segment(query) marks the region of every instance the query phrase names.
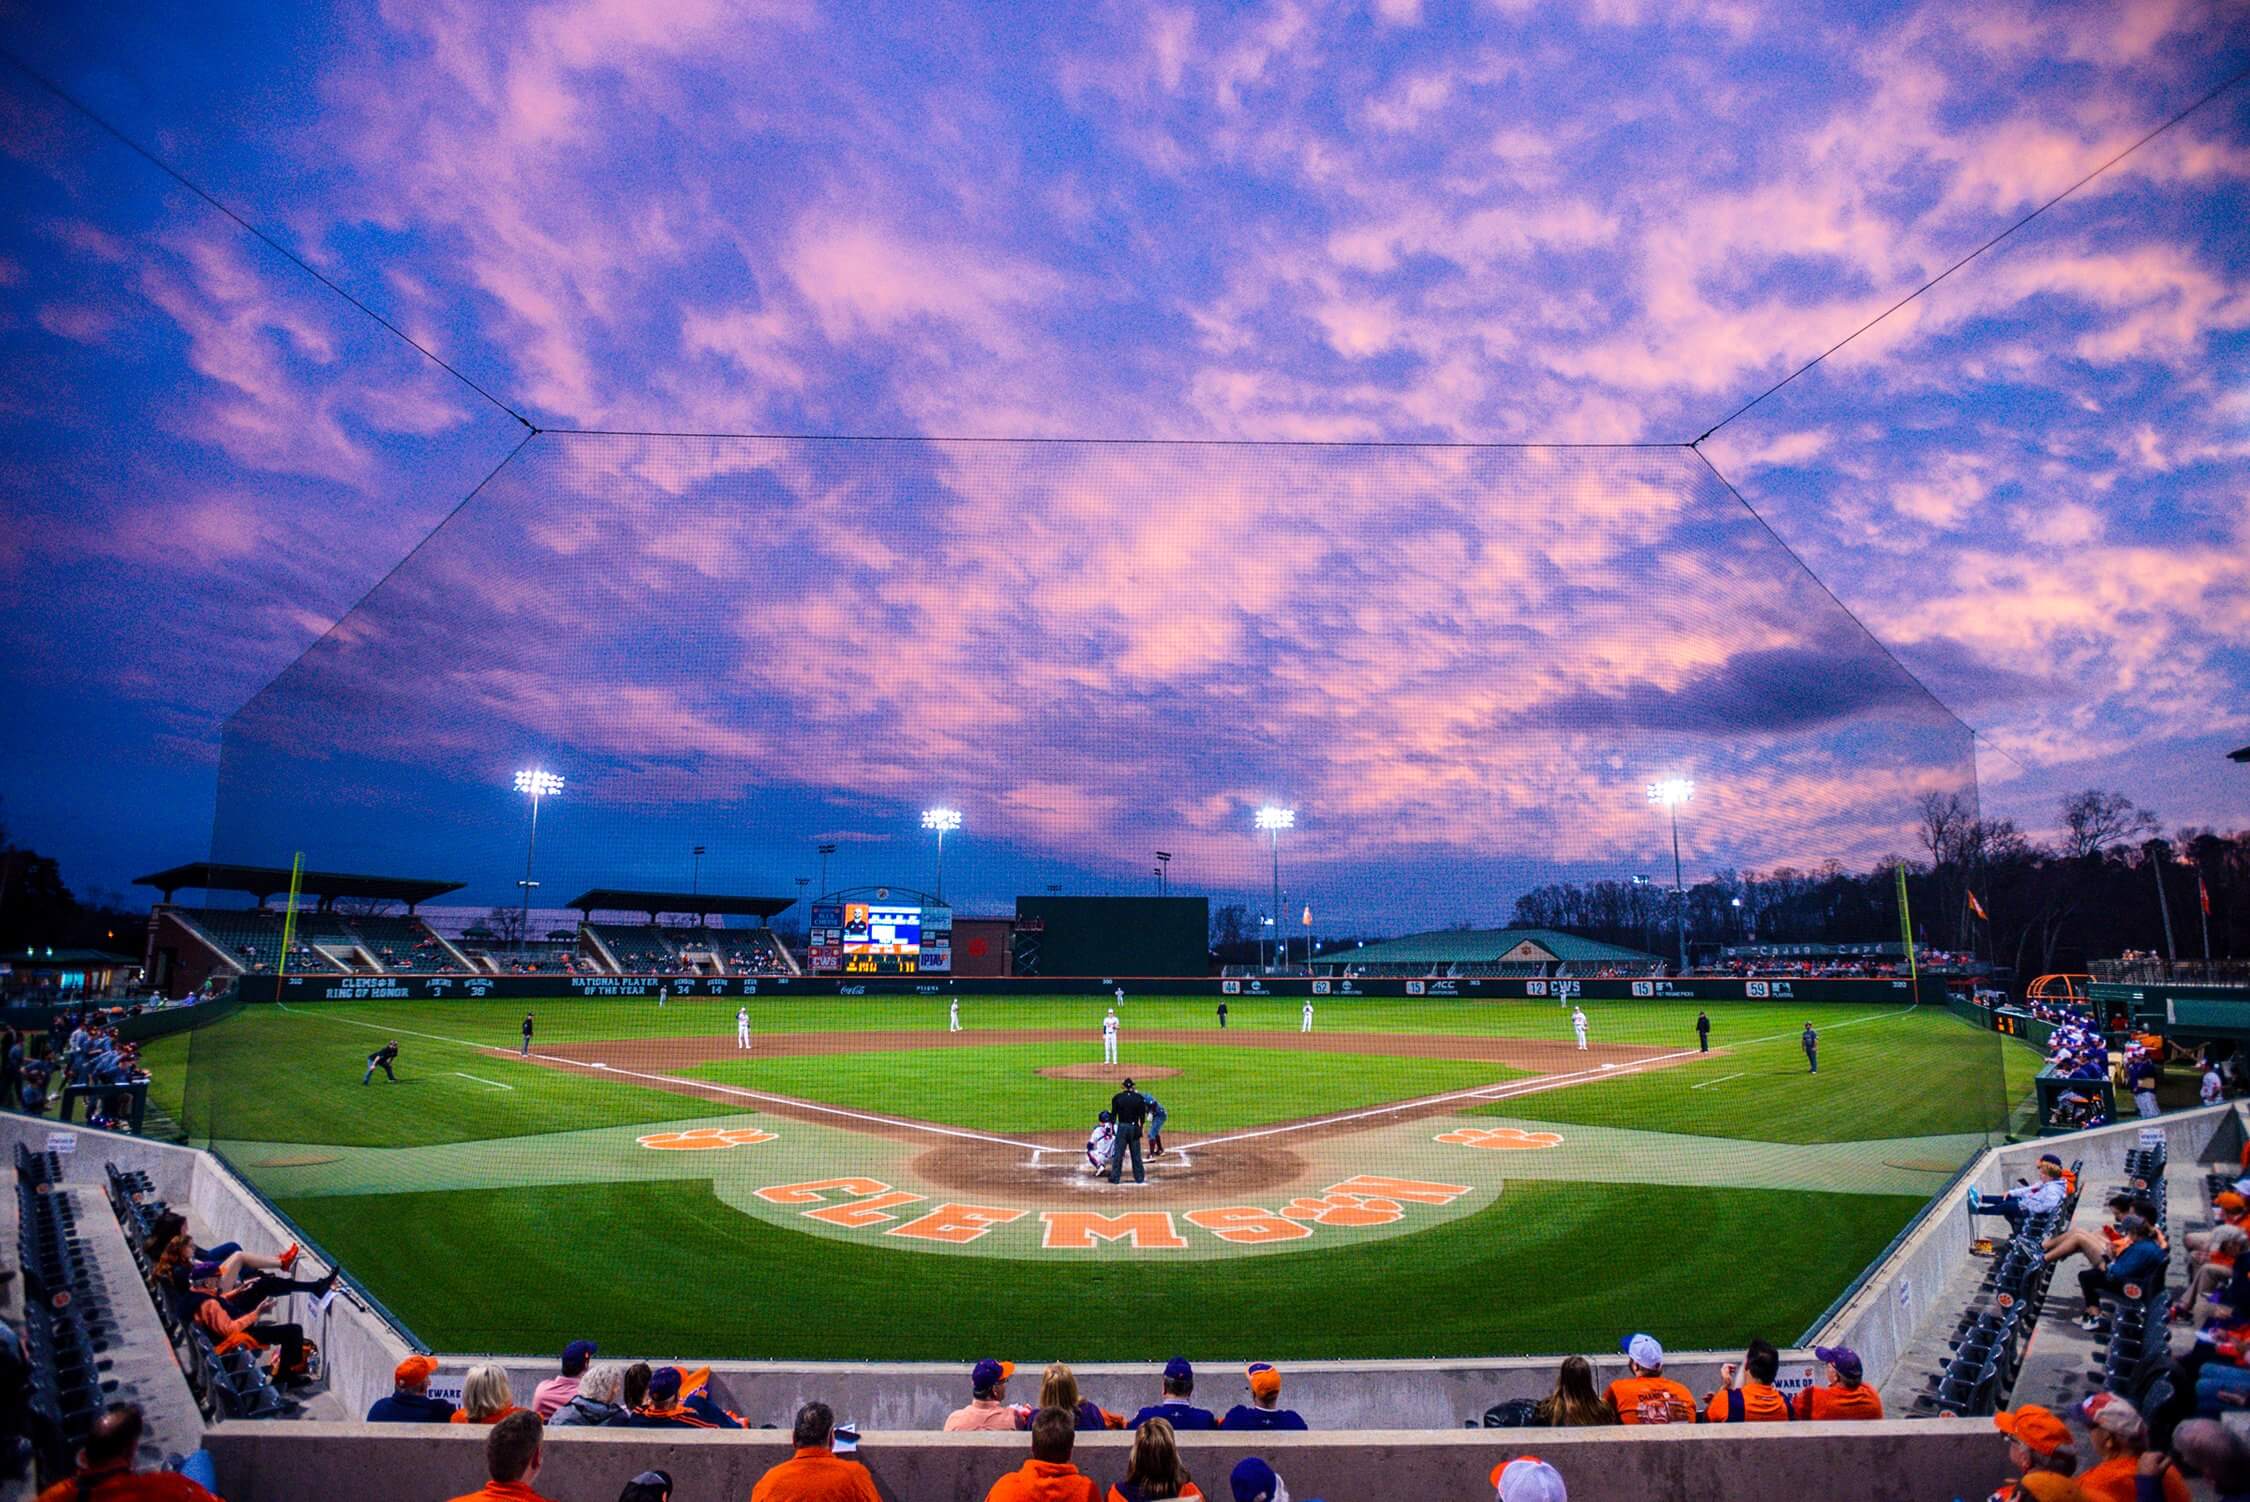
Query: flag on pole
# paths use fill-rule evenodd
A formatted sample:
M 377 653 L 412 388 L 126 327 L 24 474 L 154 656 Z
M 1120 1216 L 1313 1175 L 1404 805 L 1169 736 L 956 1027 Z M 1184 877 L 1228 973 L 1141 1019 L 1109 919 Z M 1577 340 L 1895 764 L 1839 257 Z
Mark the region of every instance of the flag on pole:
M 1967 894 L 1967 901 L 1969 909 L 1979 920 L 1989 922 L 1989 916 L 1973 891 L 1969 890 Z
M 2206 882 L 2203 874 L 2199 869 L 2198 876 L 2199 900 L 2202 914 L 2207 918 L 2211 913 L 2211 903 Z
M 1312 916 L 1309 904 L 1304 907 L 1301 921 L 1302 925 L 1309 928 L 1312 922 Z

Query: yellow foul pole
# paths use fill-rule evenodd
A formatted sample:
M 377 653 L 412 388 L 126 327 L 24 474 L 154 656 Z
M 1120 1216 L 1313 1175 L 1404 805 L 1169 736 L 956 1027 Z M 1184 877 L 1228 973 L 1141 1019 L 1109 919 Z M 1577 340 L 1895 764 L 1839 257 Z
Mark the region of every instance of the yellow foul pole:
M 1910 981 L 1918 981 L 1918 966 L 1911 924 L 1906 871 L 1902 861 L 1895 866 L 1897 896 L 1900 916 L 1902 937 L 1909 966 Z
M 295 920 L 300 892 L 303 861 L 303 855 L 300 850 L 293 855 L 290 885 L 285 910 L 281 949 L 277 967 L 277 985 L 275 1000 L 281 1000 L 281 983 L 286 977 L 287 967 L 293 944 Z

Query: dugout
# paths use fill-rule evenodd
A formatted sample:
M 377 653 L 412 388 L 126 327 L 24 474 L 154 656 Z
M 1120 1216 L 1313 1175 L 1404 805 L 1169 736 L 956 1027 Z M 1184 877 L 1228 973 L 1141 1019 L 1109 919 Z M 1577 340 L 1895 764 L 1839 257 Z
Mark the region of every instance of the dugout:
M 1209 898 L 1076 896 L 1053 894 L 1017 897 L 1012 972 L 1018 976 L 1072 977 L 1205 976 L 1210 972 Z

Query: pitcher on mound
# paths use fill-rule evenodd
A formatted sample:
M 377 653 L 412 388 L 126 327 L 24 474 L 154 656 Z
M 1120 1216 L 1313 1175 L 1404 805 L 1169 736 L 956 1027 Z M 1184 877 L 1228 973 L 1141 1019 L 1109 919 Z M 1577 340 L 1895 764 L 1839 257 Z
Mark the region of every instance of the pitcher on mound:
M 1102 1023 L 1103 1061 L 1106 1065 L 1118 1063 L 1118 1049 L 1119 1019 L 1113 1007 L 1107 1013 Z

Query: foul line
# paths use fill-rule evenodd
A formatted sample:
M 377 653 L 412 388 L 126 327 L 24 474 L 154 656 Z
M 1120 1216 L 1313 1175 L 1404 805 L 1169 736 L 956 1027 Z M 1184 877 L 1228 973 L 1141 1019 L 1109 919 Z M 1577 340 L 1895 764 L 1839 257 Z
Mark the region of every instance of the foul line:
M 464 1078 L 502 1090 L 513 1091 L 515 1087 L 504 1083 L 492 1081 L 460 1071 L 452 1071 L 456 1076 Z
M 1704 1082 L 1691 1086 L 1690 1090 L 1698 1090 L 1727 1082 L 1733 1079 L 1744 1077 L 1748 1071 L 1744 1071 Z
M 1026 1151 L 1040 1151 L 1034 1144 L 934 1124 L 856 1111 L 785 1096 L 679 1077 L 650 1073 L 541 1053 L 532 1053 L 529 1059 L 655 1082 L 691 1090 L 709 1090 L 765 1102 L 887 1126 L 1006 1146 Z M 332 1023 L 401 1036 L 412 1036 L 489 1053 L 500 1047 L 435 1034 L 295 1011 L 284 1003 L 275 1003 L 281 1010 Z

